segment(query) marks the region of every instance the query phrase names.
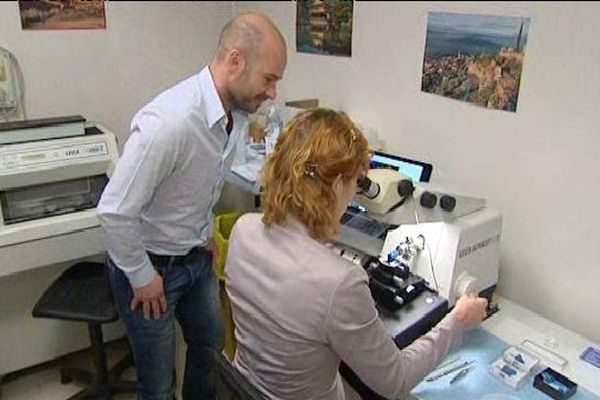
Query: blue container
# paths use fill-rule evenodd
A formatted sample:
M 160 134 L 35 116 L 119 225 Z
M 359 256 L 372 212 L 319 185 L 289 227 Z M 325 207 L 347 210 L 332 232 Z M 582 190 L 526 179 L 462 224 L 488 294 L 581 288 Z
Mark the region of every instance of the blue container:
M 577 384 L 573 382 L 563 375 L 550 368 L 547 368 L 535 376 L 533 386 L 554 399 L 559 400 L 568 399 L 576 393 L 577 389 Z

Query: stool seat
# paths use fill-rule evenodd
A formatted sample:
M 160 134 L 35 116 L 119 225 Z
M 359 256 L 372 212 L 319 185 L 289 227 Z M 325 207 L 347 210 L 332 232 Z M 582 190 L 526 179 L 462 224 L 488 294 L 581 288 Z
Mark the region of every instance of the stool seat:
M 79 321 L 89 323 L 108 323 L 118 320 L 118 315 L 112 297 L 108 279 L 108 271 L 105 264 L 94 262 L 82 262 L 74 265 L 66 270 L 45 292 L 36 304 L 32 312 L 33 317 Z
M 81 262 L 73 265 L 64 271 L 44 293 L 35 305 L 32 311 L 32 317 L 58 319 L 83 322 L 87 324 L 91 344 L 90 351 L 94 371 L 90 372 L 76 368 L 60 368 L 61 383 L 68 383 L 74 380 L 82 382 L 90 386 L 71 397 L 70 400 L 83 400 L 100 398 L 111 399 L 113 394 L 124 392 L 134 393 L 136 389 L 136 383 L 132 381 L 124 381 L 119 378 L 124 370 L 134 365 L 133 359 L 130 353 L 120 360 L 109 371 L 107 363 L 102 330 L 102 324 L 116 321 L 118 316 L 112 295 L 109 280 L 107 267 L 104 263 L 90 262 Z

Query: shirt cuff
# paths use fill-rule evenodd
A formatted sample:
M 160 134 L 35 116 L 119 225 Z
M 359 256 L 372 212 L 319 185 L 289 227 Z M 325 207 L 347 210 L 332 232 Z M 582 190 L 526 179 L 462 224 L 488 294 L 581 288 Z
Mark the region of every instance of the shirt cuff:
M 133 289 L 138 288 L 148 285 L 156 276 L 156 271 L 151 263 L 147 263 L 141 268 L 131 271 L 124 272 L 130 283 Z

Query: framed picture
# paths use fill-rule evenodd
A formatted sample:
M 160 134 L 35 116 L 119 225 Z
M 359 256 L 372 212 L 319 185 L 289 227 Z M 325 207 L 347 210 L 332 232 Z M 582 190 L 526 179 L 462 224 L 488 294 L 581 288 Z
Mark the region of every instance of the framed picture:
M 422 91 L 471 103 L 488 108 L 516 112 L 518 97 L 530 23 L 530 17 L 495 16 L 489 15 L 430 12 L 428 16 L 427 32 L 423 63 L 421 87 Z
M 80 29 L 106 29 L 105 7 L 104 0 L 64 0 L 60 1 L 56 0 L 19 0 L 19 6 L 22 26 L 23 30 L 57 30 Z
M 327 55 L 351 57 L 352 35 L 353 4 L 352 0 L 297 0 L 296 27 L 296 48 L 298 52 Z

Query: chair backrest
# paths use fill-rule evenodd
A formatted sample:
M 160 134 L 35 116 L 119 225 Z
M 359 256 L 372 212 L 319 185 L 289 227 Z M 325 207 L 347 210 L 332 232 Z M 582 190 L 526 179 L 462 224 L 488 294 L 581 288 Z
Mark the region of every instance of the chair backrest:
M 219 382 L 223 385 L 226 392 L 225 396 L 220 395 L 219 399 L 234 400 L 267 400 L 267 398 L 255 387 L 229 362 L 225 356 L 220 353 L 215 354 L 215 359 Z

